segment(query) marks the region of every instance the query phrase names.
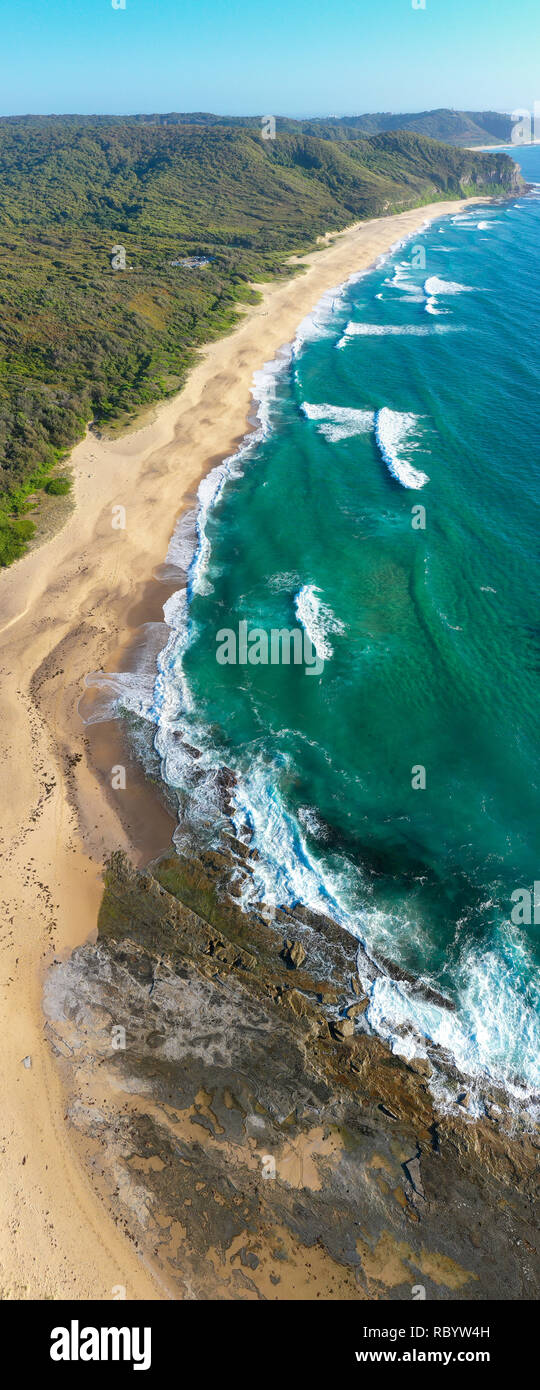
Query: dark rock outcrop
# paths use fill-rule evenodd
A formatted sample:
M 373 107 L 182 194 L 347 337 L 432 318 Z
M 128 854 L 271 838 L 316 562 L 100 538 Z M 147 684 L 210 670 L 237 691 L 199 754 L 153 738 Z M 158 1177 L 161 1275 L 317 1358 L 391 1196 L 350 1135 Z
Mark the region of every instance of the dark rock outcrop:
M 357 943 L 318 914 L 276 912 L 276 922 L 240 910 L 221 888 L 229 867 L 227 854 L 212 850 L 198 860 L 167 859 L 138 875 L 120 854 L 109 863 L 96 943 L 83 946 L 49 973 L 46 990 L 49 1037 L 64 1074 L 73 1133 L 104 1197 L 171 1294 L 199 1298 L 378 1298 L 408 1301 L 413 1285 L 424 1284 L 428 1299 L 525 1299 L 537 1294 L 538 1269 L 532 1220 L 538 1140 L 515 1121 L 510 1134 L 500 1096 L 490 1098 L 491 1113 L 474 1122 L 460 1105 L 446 1115 L 436 1108 L 427 1081 L 442 1063 L 435 1057 L 408 1062 L 394 1056 L 370 1031 L 353 985 Z M 289 922 L 289 943 L 305 942 L 292 979 L 283 953 L 283 917 Z M 462 1093 L 459 1077 L 445 1076 L 457 1099 Z

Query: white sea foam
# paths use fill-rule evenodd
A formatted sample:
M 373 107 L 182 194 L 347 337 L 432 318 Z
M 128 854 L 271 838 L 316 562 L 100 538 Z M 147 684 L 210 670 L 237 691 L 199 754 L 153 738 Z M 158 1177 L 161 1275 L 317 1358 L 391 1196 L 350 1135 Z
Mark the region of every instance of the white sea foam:
M 298 819 L 300 823 L 309 834 L 316 840 L 323 841 L 328 838 L 328 832 L 321 822 L 316 808 L 311 806 L 302 806 L 298 808 Z
M 257 407 L 257 428 L 245 438 L 238 451 L 227 458 L 202 479 L 198 491 L 198 507 L 196 520 L 197 546 L 188 574 L 188 594 L 197 593 L 202 594 L 211 592 L 212 588 L 207 573 L 211 547 L 207 532 L 208 517 L 221 496 L 228 481 L 242 476 L 244 463 L 254 449 L 271 432 L 271 418 L 280 377 L 290 364 L 291 348 L 287 344 L 273 360 L 266 363 L 262 369 L 253 374 L 252 395 Z
M 152 622 L 142 625 L 138 632 L 139 642 L 134 658 L 134 670 L 119 672 L 98 671 L 89 674 L 85 680 L 85 687 L 92 695 L 82 697 L 79 712 L 85 724 L 91 724 L 117 718 L 124 712 L 128 711 L 147 721 L 153 722 L 154 689 L 156 676 L 156 663 L 168 632 L 168 622 Z M 180 595 L 185 599 L 185 590 L 180 590 Z
M 353 274 L 343 283 L 325 292 L 312 310 L 302 321 L 298 327 L 292 347 L 293 356 L 298 357 L 306 343 L 332 337 L 336 330 L 336 315 L 343 309 L 346 298 L 346 292 L 351 285 L 361 280 L 369 272 L 361 271 Z
M 382 268 L 393 255 L 406 244 L 406 239 L 400 239 L 392 244 L 388 251 L 382 254 L 376 261 L 376 268 L 378 269 Z
M 373 428 L 374 420 L 373 411 L 344 407 L 334 406 L 327 404 L 312 404 L 304 401 L 301 408 L 307 418 L 317 422 L 318 432 L 324 436 L 329 442 L 334 442 L 368 432 Z
M 412 303 L 422 302 L 424 297 L 422 289 L 412 278 L 411 274 L 413 267 L 409 261 L 402 261 L 395 266 L 393 275 L 386 278 L 384 283 L 392 289 L 398 289 L 402 292 L 398 297 L 399 302 Z
M 413 436 L 418 429 L 418 418 L 415 414 L 394 411 L 384 407 L 376 413 L 345 407 L 335 407 L 328 404 L 312 404 L 305 401 L 302 405 L 303 414 L 317 422 L 317 428 L 329 442 L 338 442 L 343 439 L 350 438 L 375 428 L 376 440 L 383 457 L 394 477 L 404 486 L 417 489 L 422 487 L 430 480 L 426 474 L 414 468 L 406 455 L 419 446 Z
M 449 1053 L 461 1073 L 480 1082 L 503 1082 L 511 1096 L 522 1102 L 530 1100 L 540 1087 L 540 1030 L 533 1002 L 528 1006 L 517 991 L 513 969 L 503 967 L 503 956 L 525 950 L 517 932 L 510 941 L 508 924 L 501 929 L 505 940 L 488 952 L 468 946 L 456 971 L 455 1010 L 431 1000 L 420 988 L 415 989 L 405 980 L 396 980 L 374 966 L 379 950 L 388 955 L 396 943 L 397 922 L 385 922 L 381 913 L 367 910 L 351 912 L 347 902 L 350 896 L 350 871 L 330 872 L 311 855 L 302 829 L 316 836 L 317 828 L 309 812 L 299 815 L 300 824 L 284 807 L 274 769 L 257 756 L 234 792 L 236 830 L 248 822 L 260 857 L 254 864 L 254 874 L 242 892 L 246 907 L 262 901 L 275 906 L 285 903 L 292 907 L 298 900 L 315 910 L 326 912 L 362 942 L 368 955 L 359 954 L 359 976 L 370 1001 L 366 1017 L 372 1029 L 387 1041 L 394 1052 L 407 1057 L 427 1055 L 426 1045 L 435 1043 Z M 450 1108 L 457 1093 L 448 1090 L 444 1098 Z M 419 936 L 419 925 L 409 923 L 408 931 L 414 926 L 416 940 Z M 438 984 L 426 977 L 424 985 Z
M 256 371 L 253 375 L 251 392 L 256 406 L 257 422 L 263 437 L 267 437 L 271 433 L 272 423 L 272 415 L 279 389 L 280 380 L 289 367 L 293 354 L 293 345 L 286 344 L 280 348 L 274 359 L 265 363 L 262 369 Z M 251 441 L 248 435 L 243 444 L 242 449 L 250 445 Z
M 331 659 L 333 652 L 333 648 L 329 640 L 329 635 L 343 633 L 345 629 L 340 620 L 336 618 L 329 606 L 323 602 L 319 596 L 321 589 L 311 583 L 303 586 L 295 596 L 294 600 L 296 617 L 304 629 L 318 657 L 322 662 Z
M 447 281 L 437 276 L 433 276 L 426 279 L 424 286 L 424 290 L 426 297 L 441 295 L 453 295 L 468 291 L 471 287 L 465 286 L 457 282 Z
M 152 721 L 155 678 L 155 656 L 151 668 L 148 672 L 143 671 L 114 673 L 102 672 L 94 672 L 87 676 L 85 682 L 86 688 L 92 690 L 97 696 L 92 709 L 82 714 L 85 724 L 99 723 L 119 717 L 121 711 L 129 711 L 148 721 Z
M 396 288 L 401 288 L 408 284 L 410 280 L 410 275 L 411 267 L 409 262 L 400 262 L 394 268 L 394 272 L 392 276 L 386 278 L 385 283 L 390 286 Z
M 412 437 L 418 428 L 418 417 L 411 413 L 397 412 L 384 407 L 375 414 L 375 432 L 377 443 L 383 458 L 393 476 L 404 486 L 408 488 L 419 489 L 429 482 L 429 477 L 424 473 L 415 469 L 404 454 L 404 450 L 409 452 L 417 446 Z
M 502 970 L 501 950 L 485 952 L 468 947 L 457 970 L 455 1011 L 433 1001 L 405 981 L 396 980 L 372 968 L 382 944 L 380 914 L 368 911 L 351 913 L 347 906 L 348 874 L 328 873 L 321 864 L 312 859 L 300 826 L 283 806 L 273 769 L 257 759 L 235 792 L 238 825 L 249 822 L 261 857 L 256 861 L 254 878 L 245 890 L 246 907 L 262 900 L 272 905 L 301 901 L 315 910 L 327 912 L 365 944 L 368 956 L 359 955 L 360 977 L 370 1001 L 366 1017 L 373 1030 L 387 1040 L 393 1051 L 407 1057 L 425 1056 L 428 1043 L 435 1043 L 449 1053 L 461 1073 L 480 1082 L 502 1082 L 517 1101 L 529 1102 L 540 1087 L 540 1032 L 535 1009 L 524 1002 L 516 988 L 512 969 Z M 298 818 L 308 832 L 317 835 L 317 823 L 312 822 L 309 810 Z M 456 1094 L 449 1090 L 444 1098 L 449 1108 L 456 1101 Z M 524 951 L 522 941 L 512 941 L 513 950 Z M 386 951 L 392 943 L 383 935 Z M 473 1101 L 471 1115 L 477 1110 Z
M 192 561 L 197 543 L 197 513 L 195 509 L 191 509 L 182 515 L 176 527 L 170 542 L 165 563 L 176 565 L 187 572 Z
M 459 965 L 455 991 L 459 1006 L 455 1012 L 425 998 L 406 983 L 383 976 L 368 984 L 370 1003 L 367 1013 L 368 1021 L 377 1033 L 388 1041 L 394 1051 L 399 1053 L 410 1029 L 415 1056 L 421 1052 L 414 1037 L 419 1033 L 450 1053 L 461 1072 L 467 1076 L 503 1081 L 509 1093 L 519 1100 L 525 1100 L 540 1087 L 540 1032 L 535 1009 L 527 1005 L 517 989 L 515 975 L 509 967 L 505 971 L 503 951 L 495 949 L 484 951 L 469 946 Z M 508 955 L 509 940 L 507 928 L 504 955 Z
M 277 769 L 260 754 L 251 759 L 249 769 L 239 780 L 232 794 L 235 807 L 234 820 L 236 834 L 246 822 L 253 831 L 253 843 L 259 851 L 259 859 L 253 861 L 253 873 L 242 889 L 245 906 L 255 906 L 261 902 L 274 906 L 300 902 L 319 912 L 330 912 L 341 925 L 346 926 L 347 916 L 339 901 L 339 875 L 328 876 L 323 867 L 312 859 L 299 821 L 286 809 L 281 796 Z M 287 756 L 280 753 L 280 763 L 287 765 Z
M 471 287 L 463 285 L 457 282 L 447 281 L 437 276 L 431 276 L 426 279 L 424 286 L 424 291 L 426 298 L 426 312 L 433 315 L 445 314 L 449 312 L 447 309 L 442 309 L 438 307 L 438 297 L 452 296 L 464 292 L 469 292 Z
M 165 727 L 170 720 L 170 706 L 172 701 L 176 709 L 179 700 L 184 711 L 193 709 L 193 702 L 188 684 L 185 680 L 182 663 L 182 659 L 191 639 L 192 633 L 189 619 L 188 590 L 179 590 L 168 598 L 163 608 L 164 618 L 169 630 L 168 640 L 158 657 L 157 666 L 150 717 Z M 171 684 L 171 674 L 175 675 L 175 683 Z
M 300 582 L 297 572 L 285 571 L 271 577 L 267 581 L 267 585 L 271 592 L 287 592 L 289 593 L 297 588 Z
M 350 339 L 358 336 L 371 337 L 394 336 L 426 336 L 438 333 L 459 331 L 459 326 L 439 326 L 429 327 L 422 325 L 383 325 L 349 321 L 346 326 L 343 336 L 337 344 L 338 348 L 344 347 Z M 422 303 L 424 298 L 422 294 Z
M 196 526 L 197 534 L 197 546 L 188 572 L 188 584 L 190 593 L 210 593 L 213 587 L 207 577 L 207 569 L 211 551 L 211 545 L 206 532 L 206 527 L 209 514 L 221 495 L 227 482 L 231 479 L 242 475 L 241 461 L 242 451 L 227 458 L 202 479 L 198 491 L 198 506 Z M 253 437 L 245 447 L 245 453 L 256 441 Z M 256 436 L 261 437 L 259 430 Z

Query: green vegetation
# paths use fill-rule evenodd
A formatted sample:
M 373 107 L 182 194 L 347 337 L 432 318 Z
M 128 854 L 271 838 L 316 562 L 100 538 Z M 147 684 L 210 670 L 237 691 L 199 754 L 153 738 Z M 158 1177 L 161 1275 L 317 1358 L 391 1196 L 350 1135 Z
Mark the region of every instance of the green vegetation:
M 509 143 L 511 139 L 512 123 L 510 115 L 494 112 L 466 112 L 447 109 L 441 109 L 428 112 L 400 114 L 386 113 L 367 114 L 356 117 L 324 118 L 301 123 L 306 133 L 322 135 L 326 139 L 347 139 L 405 129 L 440 141 L 459 146 L 499 144 Z
M 242 304 L 256 301 L 252 282 L 293 273 L 284 263 L 289 254 L 312 247 L 319 233 L 340 229 L 352 221 L 470 192 L 511 192 L 518 174 L 511 160 L 500 154 L 478 155 L 444 146 L 409 132 L 322 139 L 293 122 L 274 140 L 263 140 L 255 123 L 202 118 L 29 117 L 0 119 L 0 190 L 3 226 L 0 286 L 0 563 L 9 563 L 21 554 L 34 526 L 25 513 L 29 496 L 40 488 L 59 493 L 50 471 L 92 421 L 95 427 L 127 422 L 138 408 L 171 394 L 180 387 L 200 345 L 230 331 Z M 170 264 L 186 256 L 209 256 L 212 263 L 195 269 Z M 125 269 L 113 268 L 112 250 L 125 247 Z
M 301 120 L 277 116 L 277 132 L 309 135 L 336 140 L 359 138 L 376 134 L 406 130 L 457 146 L 501 144 L 510 144 L 513 122 L 510 114 L 493 111 L 458 111 L 448 108 L 412 113 L 366 113 L 354 116 L 310 118 Z M 183 126 L 243 128 L 261 131 L 261 116 L 219 116 L 209 112 L 181 113 L 173 112 L 135 115 L 127 118 L 122 116 L 67 116 L 62 118 L 64 125 L 73 128 L 128 125 Z M 5 123 L 21 126 L 50 124 L 59 118 L 29 116 L 4 118 Z
M 50 495 L 57 496 L 62 496 L 69 493 L 72 485 L 71 480 L 67 477 L 63 476 L 53 478 L 48 480 L 45 485 L 45 492 Z
M 0 558 L 3 565 L 8 565 L 18 558 L 24 553 L 27 543 L 32 537 L 35 531 L 35 524 L 28 518 L 18 518 L 14 515 L 10 516 L 0 512 Z

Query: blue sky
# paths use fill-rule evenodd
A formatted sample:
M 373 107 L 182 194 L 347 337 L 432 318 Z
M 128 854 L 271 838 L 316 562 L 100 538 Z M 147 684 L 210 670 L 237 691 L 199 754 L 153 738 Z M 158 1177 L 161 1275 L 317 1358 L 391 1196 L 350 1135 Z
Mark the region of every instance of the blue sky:
M 35 112 L 137 112 L 199 110 L 238 114 L 342 114 L 379 110 L 408 111 L 440 106 L 474 109 L 531 107 L 540 97 L 540 0 L 425 0 L 425 9 L 413 7 L 413 0 L 125 0 L 125 8 L 113 8 L 113 0 L 1 0 L 0 114 Z

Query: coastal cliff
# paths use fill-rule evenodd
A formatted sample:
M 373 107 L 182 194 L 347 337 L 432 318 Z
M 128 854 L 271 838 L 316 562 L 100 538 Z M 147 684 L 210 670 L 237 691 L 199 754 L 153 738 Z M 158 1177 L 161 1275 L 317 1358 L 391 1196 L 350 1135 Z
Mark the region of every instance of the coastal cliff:
M 327 918 L 301 908 L 242 913 L 230 891 L 239 874 L 249 872 L 249 850 L 231 839 L 230 847 L 187 858 L 169 857 L 138 874 L 120 852 L 109 859 L 97 938 L 49 971 L 45 997 L 48 1039 L 63 1072 L 70 1129 L 102 1196 L 169 1296 L 203 1299 L 533 1299 L 539 1294 L 533 1208 L 539 1138 L 494 1089 L 483 1096 L 480 1115 L 473 1119 L 463 1080 L 436 1048 L 426 1058 L 407 1061 L 393 1055 L 369 1029 L 357 975 L 357 942 Z

